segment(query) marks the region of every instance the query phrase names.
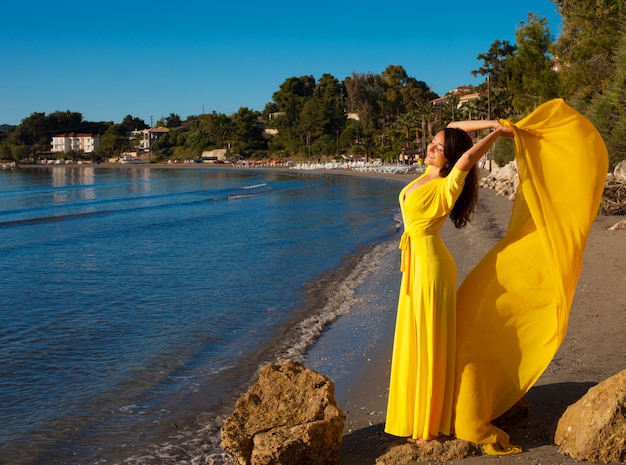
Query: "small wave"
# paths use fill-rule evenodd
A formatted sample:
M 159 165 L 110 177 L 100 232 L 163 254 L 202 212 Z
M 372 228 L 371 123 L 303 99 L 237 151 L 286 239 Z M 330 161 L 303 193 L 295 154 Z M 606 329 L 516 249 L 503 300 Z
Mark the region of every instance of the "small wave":
M 227 198 L 228 200 L 232 200 L 245 198 L 256 197 L 260 195 L 261 194 L 238 194 L 236 195 L 229 195 Z
M 328 325 L 343 315 L 349 314 L 354 306 L 358 304 L 357 291 L 367 278 L 380 269 L 386 257 L 396 249 L 396 241 L 387 241 L 373 247 L 361 256 L 354 256 L 352 261 L 346 263 L 339 271 L 340 279 L 330 279 L 331 285 L 323 278 L 321 285 L 325 288 L 324 303 L 315 315 L 309 316 L 296 324 L 290 334 L 294 334 L 294 338 L 284 342 L 282 351 L 273 359 L 278 361 L 288 359 L 302 362 L 306 352 L 317 340 Z M 201 425 L 199 428 L 181 428 L 164 443 L 154 444 L 140 455 L 126 458 L 125 463 L 139 465 L 151 460 L 166 464 L 172 463 L 190 465 L 203 464 L 220 465 L 234 465 L 233 457 L 221 449 L 220 444 L 221 437 L 220 430 L 231 410 L 213 413 L 209 416 L 201 415 L 198 420 Z M 273 361 L 265 360 L 260 363 L 264 365 Z
M 268 183 L 262 183 L 249 186 L 245 186 L 235 189 L 235 192 L 227 195 L 226 198 L 229 200 L 239 199 L 259 196 L 268 192 L 272 191 L 271 187 L 266 184 Z
M 241 188 L 243 189 L 256 189 L 264 187 L 268 186 L 267 185 L 266 183 L 262 183 L 260 184 L 253 185 L 249 186 L 245 186 Z
M 357 301 L 356 296 L 356 291 L 366 278 L 378 270 L 382 264 L 384 259 L 396 246 L 394 241 L 389 241 L 377 245 L 370 251 L 361 257 L 353 268 L 341 281 L 337 281 L 327 292 L 325 305 L 319 313 L 308 318 L 296 325 L 296 332 L 300 334 L 298 338 L 279 359 L 291 359 L 302 362 L 306 351 L 320 336 L 322 332 L 328 325 L 341 316 L 348 314 Z

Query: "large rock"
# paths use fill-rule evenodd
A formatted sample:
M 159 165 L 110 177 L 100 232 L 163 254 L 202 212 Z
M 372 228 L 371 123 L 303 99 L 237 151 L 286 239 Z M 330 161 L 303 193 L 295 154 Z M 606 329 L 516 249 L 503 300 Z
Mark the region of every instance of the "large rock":
M 339 464 L 345 415 L 338 407 L 334 398 L 334 386 L 331 380 L 293 361 L 285 361 L 278 364 L 265 366 L 260 369 L 258 382 L 238 399 L 234 412 L 226 421 L 221 430 L 223 449 L 232 453 L 238 465 L 310 465 Z
M 441 438 L 418 444 L 410 441 L 399 441 L 387 449 L 385 453 L 376 459 L 376 465 L 401 465 L 414 462 L 445 462 L 449 460 L 457 460 L 469 457 L 482 455 L 481 447 L 472 443 L 458 439 L 450 438 Z
M 594 462 L 621 462 L 626 460 L 626 370 L 623 371 L 591 388 L 582 398 L 568 408 L 559 421 L 555 435 L 555 443 L 561 453 L 566 454 L 577 460 L 584 460 Z

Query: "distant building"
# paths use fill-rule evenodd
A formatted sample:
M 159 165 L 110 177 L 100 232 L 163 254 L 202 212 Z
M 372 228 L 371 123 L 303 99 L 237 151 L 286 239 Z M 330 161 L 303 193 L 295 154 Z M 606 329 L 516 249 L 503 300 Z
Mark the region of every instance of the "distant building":
M 204 151 L 201 156 L 202 162 L 205 163 L 223 163 L 226 161 L 227 149 L 216 149 L 208 151 Z
M 137 130 L 126 133 L 128 138 L 138 140 L 139 144 L 137 146 L 138 149 L 142 151 L 149 151 L 151 144 L 170 131 L 170 129 L 163 127 L 158 127 L 154 128 L 140 130 Z
M 147 131 L 149 135 L 149 141 L 153 141 L 157 140 L 164 135 L 170 132 L 170 129 L 169 129 L 165 127 L 157 127 L 155 128 L 151 128 L 147 130 Z
M 84 134 L 71 132 L 62 134 L 52 137 L 52 143 L 51 152 L 60 153 L 78 152 L 79 153 L 92 153 L 96 151 L 100 144 L 100 137 L 90 134 Z
M 163 127 L 155 127 L 157 128 L 152 128 L 142 131 L 144 134 L 144 138 L 140 144 L 140 148 L 147 150 L 151 149 L 152 144 L 166 134 L 170 132 L 170 129 Z
M 470 101 L 477 99 L 485 95 L 485 94 L 478 92 L 474 86 L 460 86 L 447 92 L 445 96 L 435 99 L 434 99 L 429 102 L 433 105 L 441 105 L 448 102 L 452 98 L 457 98 L 457 108 L 459 108 Z
M 273 113 L 269 113 L 268 116 L 270 120 L 284 116 L 287 113 L 283 112 L 271 112 Z

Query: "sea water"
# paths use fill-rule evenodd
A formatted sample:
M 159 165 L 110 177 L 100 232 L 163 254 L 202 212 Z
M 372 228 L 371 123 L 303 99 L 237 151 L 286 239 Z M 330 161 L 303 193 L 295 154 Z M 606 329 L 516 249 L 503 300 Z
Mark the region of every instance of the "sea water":
M 0 444 L 0 464 L 97 464 L 106 463 L 173 464 L 219 462 L 219 428 L 240 394 L 251 385 L 260 365 L 284 358 L 300 359 L 326 326 L 346 311 L 341 302 L 375 264 L 375 246 L 397 232 L 397 184 L 358 177 L 291 171 L 197 167 L 171 168 L 148 166 L 105 167 L 93 166 L 57 166 L 0 170 Z

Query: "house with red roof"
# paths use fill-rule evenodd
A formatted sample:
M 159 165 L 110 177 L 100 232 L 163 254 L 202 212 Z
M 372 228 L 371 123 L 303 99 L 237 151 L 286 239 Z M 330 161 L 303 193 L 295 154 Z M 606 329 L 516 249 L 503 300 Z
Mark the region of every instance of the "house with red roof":
M 51 152 L 58 153 L 67 153 L 71 152 L 86 153 L 93 153 L 98 149 L 100 142 L 100 137 L 91 134 L 77 133 L 71 132 L 69 133 L 60 134 L 52 137 L 52 143 Z

